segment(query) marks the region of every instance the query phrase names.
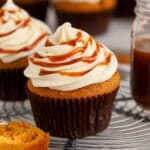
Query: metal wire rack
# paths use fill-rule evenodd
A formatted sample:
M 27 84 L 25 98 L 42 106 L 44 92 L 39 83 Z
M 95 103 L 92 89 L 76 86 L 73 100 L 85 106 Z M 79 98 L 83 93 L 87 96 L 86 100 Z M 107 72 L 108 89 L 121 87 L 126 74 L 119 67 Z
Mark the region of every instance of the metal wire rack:
M 127 81 L 122 81 L 118 96 L 116 101 L 114 105 L 114 109 L 111 122 L 109 128 L 102 133 L 92 137 L 89 137 L 81 139 L 65 139 L 53 137 L 50 143 L 50 149 L 53 150 L 149 150 L 150 148 L 150 112 L 144 110 L 139 106 L 135 103 L 131 96 L 130 91 L 129 82 Z M 28 101 L 22 102 L 14 102 L 16 103 L 7 102 L 5 103 L 1 101 L 0 104 L 0 123 L 4 123 L 10 120 L 20 120 L 27 121 L 33 123 L 34 123 L 31 110 L 30 105 Z

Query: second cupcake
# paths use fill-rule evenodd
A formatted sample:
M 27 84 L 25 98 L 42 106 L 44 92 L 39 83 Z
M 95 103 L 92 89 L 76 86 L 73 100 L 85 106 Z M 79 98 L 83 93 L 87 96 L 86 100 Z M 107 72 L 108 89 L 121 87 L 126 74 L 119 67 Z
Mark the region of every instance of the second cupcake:
M 24 72 L 25 76 L 29 78 L 27 85 L 27 90 L 35 120 L 38 126 L 46 131 L 49 131 L 53 136 L 68 137 L 81 137 L 93 135 L 104 130 L 108 126 L 111 116 L 113 105 L 118 88 L 119 88 L 120 78 L 117 68 L 118 64 L 115 55 L 106 47 L 101 43 L 97 43 L 90 35 L 83 31 L 72 27 L 70 23 L 65 23 L 57 29 L 55 33 L 49 37 L 45 46 L 32 56 L 29 59 L 29 65 Z
M 73 26 L 74 26 L 77 28 L 83 29 L 90 33 L 91 34 L 99 34 L 105 32 L 107 29 L 111 16 L 116 5 L 117 0 L 52 0 L 52 2 L 56 11 L 56 13 L 58 21 L 58 25 L 59 25 L 67 21 L 71 22 Z
M 14 4 L 12 0 L 7 0 L 6 4 L 0 9 L 0 99 L 3 100 L 7 100 L 11 101 L 18 100 L 23 100 L 27 97 L 26 96 L 24 88 L 26 82 L 26 78 L 24 77 L 23 72 L 24 69 L 27 65 L 27 56 L 31 55 L 32 54 L 40 47 L 44 44 L 50 31 L 48 27 L 43 23 L 42 22 L 31 17 L 30 17 L 28 13 Z

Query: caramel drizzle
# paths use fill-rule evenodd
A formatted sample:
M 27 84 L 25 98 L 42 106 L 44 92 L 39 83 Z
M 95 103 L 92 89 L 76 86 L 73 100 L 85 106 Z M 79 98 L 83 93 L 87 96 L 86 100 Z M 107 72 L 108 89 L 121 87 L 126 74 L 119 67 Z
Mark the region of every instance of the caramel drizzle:
M 80 62 L 91 63 L 95 61 L 97 57 L 98 52 L 97 48 L 92 55 L 87 57 L 76 58 L 76 59 L 66 62 L 62 63 L 63 62 L 59 63 L 48 63 L 36 60 L 32 57 L 30 59 L 31 62 L 37 65 L 44 67 L 51 67 L 52 68 L 59 67 L 67 65 L 71 65 L 75 63 Z
M 3 17 L 6 11 L 7 12 L 11 14 L 14 14 L 18 11 L 20 11 L 20 9 L 14 10 L 8 10 L 0 9 L 0 17 Z
M 60 66 L 75 64 L 73 63 L 80 62 L 91 63 L 95 61 L 97 57 L 97 55 L 99 51 L 99 44 L 97 44 L 96 50 L 94 52 L 91 56 L 85 57 L 77 58 L 73 60 L 68 61 L 63 63 L 59 61 L 63 61 L 72 56 L 80 52 L 84 53 L 87 47 L 89 42 L 91 43 L 91 37 L 90 37 L 87 42 L 85 46 L 83 47 L 81 47 L 77 48 L 70 52 L 62 55 L 56 56 L 50 56 L 44 57 L 40 56 L 37 52 L 34 56 L 35 57 L 30 58 L 30 61 L 35 64 L 43 67 L 62 67 Z M 47 58 L 52 61 L 57 62 L 59 63 L 48 63 L 40 61 L 33 58 L 40 58 L 40 59 L 45 58 Z
M 104 61 L 103 62 L 99 62 L 97 65 L 97 66 L 108 65 L 110 63 L 112 56 L 111 54 L 108 54 L 104 57 L 106 57 Z
M 94 69 L 95 67 L 104 65 L 108 65 L 110 63 L 112 55 L 110 54 L 109 54 L 104 61 L 97 64 L 92 68 L 88 70 L 79 72 L 71 72 L 59 71 L 61 72 L 53 71 L 49 71 L 42 69 L 39 74 L 40 75 L 42 76 L 45 75 L 58 73 L 58 74 L 66 76 L 77 77 L 85 75 Z
M 31 45 L 24 47 L 15 51 L 9 50 L 7 50 L 0 48 L 0 53 L 12 54 L 16 54 L 21 52 L 25 52 L 30 50 L 34 48 L 40 41 L 48 35 L 48 33 L 45 33 L 43 34 L 36 39 Z
M 96 48 L 91 56 L 87 56 L 79 58 L 62 63 L 61 61 L 63 61 L 72 56 L 78 53 L 84 53 L 87 47 L 88 47 L 88 43 L 92 44 L 93 38 L 91 37 L 90 36 L 85 45 L 85 46 L 77 48 L 68 53 L 62 55 L 56 56 L 50 56 L 44 57 L 37 53 L 35 53 L 34 57 L 30 57 L 30 61 L 35 64 L 44 67 L 50 67 L 52 68 L 59 67 L 67 65 L 71 65 L 78 62 L 92 63 L 93 62 L 97 59 L 98 54 L 100 50 L 100 46 L 102 48 L 103 46 L 101 44 L 97 43 L 97 47 Z M 82 76 L 93 70 L 96 66 L 101 65 L 106 65 L 110 62 L 111 58 L 111 54 L 106 57 L 105 61 L 101 62 L 97 64 L 92 68 L 88 70 L 79 72 L 74 72 L 56 71 L 48 71 L 44 69 L 41 69 L 39 75 L 43 76 L 44 75 L 53 74 L 57 73 L 62 75 L 75 77 Z M 65 44 L 75 46 L 76 42 L 77 42 L 81 41 L 82 33 L 80 32 L 78 32 L 76 38 L 72 40 L 68 41 L 70 42 L 65 42 L 61 43 L 61 45 Z M 37 60 L 35 59 L 41 59 L 43 58 L 47 58 L 51 61 L 53 61 L 56 63 L 49 63 Z M 47 41 L 46 44 L 46 46 L 53 46 L 54 44 L 49 41 Z
M 73 46 L 75 46 L 77 42 L 81 41 L 82 35 L 82 33 L 80 32 L 78 32 L 75 39 L 71 40 L 69 40 L 71 41 L 60 43 L 64 45 L 67 44 Z
M 86 43 L 85 46 L 77 48 L 68 53 L 56 56 L 49 56 L 45 57 L 44 55 L 44 57 L 37 53 L 36 52 L 34 57 L 37 58 L 42 59 L 43 58 L 47 58 L 51 61 L 53 61 L 57 62 L 62 61 L 70 57 L 71 57 L 76 54 L 81 52 L 81 54 L 82 52 L 83 54 L 88 46 L 89 41 L 91 45 L 92 43 L 92 39 L 93 41 L 92 37 L 89 37 L 89 38 Z M 97 43 L 97 47 L 103 47 L 101 45 Z M 69 41 L 68 44 L 69 45 L 73 43 Z M 79 38 L 76 38 L 76 40 L 79 40 Z M 78 35 L 80 35 L 79 33 Z
M 3 18 L 3 17 L 5 13 L 5 11 L 6 11 L 11 14 L 14 14 L 18 11 L 20 11 L 20 9 L 16 10 L 4 10 L 0 9 L 0 23 L 4 24 L 8 22 L 9 21 L 4 19 L 6 18 Z M 21 23 L 22 21 L 23 20 L 18 20 L 13 22 L 17 23 L 15 24 L 17 25 Z
M 68 58 L 68 57 L 70 57 L 78 53 L 80 53 L 80 52 L 83 53 L 85 50 L 83 47 L 80 47 L 73 50 L 73 51 L 70 52 L 62 55 L 58 55 L 58 56 L 48 56 L 46 58 L 48 58 L 49 60 L 57 62 L 56 61 L 62 61 Z M 36 58 L 43 58 L 42 56 L 39 55 L 37 52 L 35 55 Z M 45 58 L 45 57 L 44 58 Z
M 0 38 L 1 37 L 7 36 L 15 32 L 20 28 L 24 28 L 25 27 L 29 24 L 30 20 L 30 18 L 29 18 L 25 20 L 20 26 L 15 29 L 11 31 L 6 33 L 0 34 Z M 18 21 L 16 22 L 17 24 L 21 22 L 22 21 Z
M 4 16 L 4 12 L 1 8 L 0 10 L 0 17 L 3 17 Z

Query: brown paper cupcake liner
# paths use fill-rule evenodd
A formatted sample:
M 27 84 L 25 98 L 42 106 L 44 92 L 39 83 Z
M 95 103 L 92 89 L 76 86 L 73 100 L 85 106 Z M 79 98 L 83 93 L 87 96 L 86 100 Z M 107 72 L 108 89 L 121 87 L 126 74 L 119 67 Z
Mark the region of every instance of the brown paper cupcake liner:
M 113 10 L 101 12 L 92 13 L 87 14 L 81 13 L 73 13 L 63 12 L 59 10 L 56 10 L 57 17 L 58 21 L 58 25 L 60 25 L 67 21 L 71 22 L 74 27 L 82 29 L 86 31 L 91 34 L 96 34 L 94 35 L 103 33 L 107 30 L 110 20 L 110 19 L 113 13 Z
M 95 135 L 97 133 L 102 131 L 108 127 L 111 117 L 113 105 L 113 102 L 115 98 L 117 91 L 117 90 L 109 94 L 104 95 L 102 96 L 98 96 L 80 99 L 59 99 L 44 97 L 42 97 L 39 95 L 34 94 L 27 89 L 27 91 L 30 101 L 32 108 L 33 114 L 37 125 L 44 130 L 49 132 L 53 136 L 60 137 L 79 138 L 87 136 Z
M 10 70 L 12 69 L 8 70 L 9 69 L 5 70 L 0 70 L 0 100 L 9 101 L 21 101 L 26 99 L 27 98 L 25 90 L 25 85 L 27 81 L 28 80 L 24 77 L 23 72 L 24 68 L 19 68 L 21 69 L 16 69 Z

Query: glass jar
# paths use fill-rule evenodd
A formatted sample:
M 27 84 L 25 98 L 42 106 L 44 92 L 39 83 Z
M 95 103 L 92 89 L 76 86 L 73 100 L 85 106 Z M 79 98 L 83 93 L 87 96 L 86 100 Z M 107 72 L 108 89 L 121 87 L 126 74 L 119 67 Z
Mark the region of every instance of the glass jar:
M 132 34 L 131 63 L 131 88 L 133 96 L 136 102 L 141 105 L 145 108 L 150 108 L 150 0 L 136 0 L 137 4 L 136 8 L 135 9 L 136 17 L 133 24 Z

